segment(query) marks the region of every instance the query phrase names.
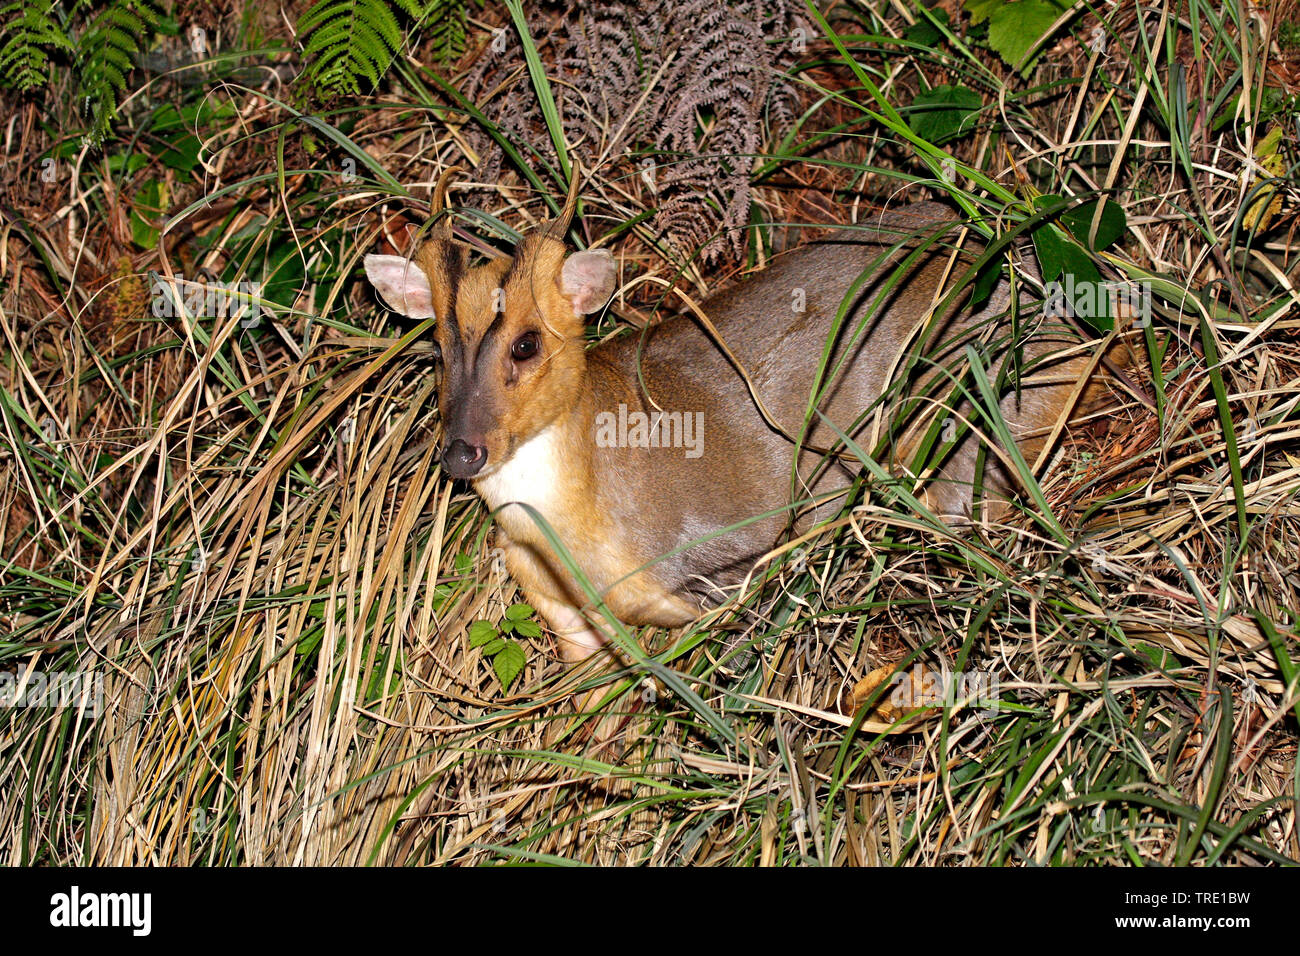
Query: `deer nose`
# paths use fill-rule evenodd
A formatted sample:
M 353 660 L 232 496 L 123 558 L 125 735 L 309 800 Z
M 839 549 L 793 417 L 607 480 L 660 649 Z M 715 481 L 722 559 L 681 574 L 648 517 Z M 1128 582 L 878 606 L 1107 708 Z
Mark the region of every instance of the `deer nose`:
M 454 478 L 467 479 L 478 473 L 487 462 L 488 455 L 486 447 L 482 445 L 472 445 L 461 439 L 457 439 L 448 446 L 442 456 L 442 463 L 445 471 Z

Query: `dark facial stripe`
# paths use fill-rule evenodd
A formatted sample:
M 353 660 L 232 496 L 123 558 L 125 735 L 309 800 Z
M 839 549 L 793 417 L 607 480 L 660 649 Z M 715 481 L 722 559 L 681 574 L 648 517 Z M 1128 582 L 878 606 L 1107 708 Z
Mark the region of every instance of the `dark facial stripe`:
M 481 338 L 476 350 L 475 361 L 476 366 L 483 355 L 485 350 L 495 339 L 500 333 L 503 327 L 504 311 L 497 311 L 493 320 Z
M 511 258 L 509 264 L 500 281 L 500 288 L 504 289 L 508 287 L 515 273 L 516 268 L 520 261 L 519 250 L 518 247 Z
M 464 363 L 465 357 L 465 350 L 456 308 L 462 274 L 463 260 L 450 242 L 442 242 L 439 247 L 442 273 L 447 293 L 447 315 L 442 319 L 446 324 L 451 339 L 452 347 L 459 362 Z
M 450 354 L 445 358 L 453 358 L 460 365 L 464 365 L 464 345 L 459 327 L 455 320 L 453 315 L 449 314 L 446 321 L 446 326 L 450 340 Z
M 504 289 L 509 288 L 513 281 L 524 281 L 528 278 L 524 274 L 524 270 L 532 264 L 536 256 L 538 248 L 538 241 L 535 235 L 530 235 L 521 240 L 515 249 L 508 266 L 500 281 L 500 287 Z

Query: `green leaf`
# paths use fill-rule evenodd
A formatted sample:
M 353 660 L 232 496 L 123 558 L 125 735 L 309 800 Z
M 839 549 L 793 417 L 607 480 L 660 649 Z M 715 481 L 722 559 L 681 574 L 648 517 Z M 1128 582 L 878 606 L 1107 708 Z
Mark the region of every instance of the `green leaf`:
M 107 164 L 110 171 L 115 175 L 121 177 L 129 177 L 147 166 L 150 160 L 148 156 L 137 152 L 117 153 L 107 158 Z M 75 139 L 68 142 L 76 143 Z M 58 158 L 68 158 L 63 155 Z M 58 150 L 54 153 L 58 156 Z
M 533 638 L 540 637 L 541 633 L 541 627 L 537 622 L 530 620 L 516 622 L 514 626 L 514 632 L 522 636 Z
M 519 644 L 513 641 L 509 641 L 494 658 L 493 665 L 497 676 L 504 690 L 508 690 L 523 668 L 526 661 L 525 652 Z
M 1029 54 L 1044 38 L 1062 12 L 1061 8 L 1047 0 L 1018 0 L 1001 6 L 990 15 L 989 44 L 1008 64 L 1026 75 L 1037 59 L 1038 53 L 1030 59 Z
M 1096 266 L 1086 252 L 1077 244 L 1066 239 L 1062 244 L 1063 260 L 1062 275 L 1073 276 L 1076 286 L 1081 282 L 1100 283 L 1101 277 Z
M 1165 648 L 1141 642 L 1135 642 L 1134 647 L 1137 657 L 1147 663 L 1159 669 L 1168 669 L 1178 664 L 1176 658 Z
M 306 283 L 306 270 L 297 245 L 292 243 L 285 243 L 268 251 L 262 285 L 262 295 L 266 301 L 282 306 L 286 310 L 293 308 L 303 290 Z
M 994 260 L 986 264 L 977 276 L 973 285 L 972 297 L 970 303 L 970 308 L 977 308 L 990 298 L 1002 274 L 1002 261 Z
M 919 94 L 912 101 L 909 123 L 917 135 L 935 144 L 969 133 L 974 129 L 974 119 L 984 103 L 978 93 L 965 87 L 945 84 Z
M 201 141 L 194 135 L 186 133 L 172 139 L 167 148 L 159 158 L 163 163 L 173 169 L 186 174 L 190 173 L 198 164 L 201 147 Z
M 1032 235 L 1047 295 L 1046 307 L 1056 310 L 1068 305 L 1070 313 L 1099 332 L 1113 328 L 1109 305 L 1109 287 L 1102 281 L 1100 273 L 1086 251 L 1052 224 L 1043 224 Z
M 903 32 L 903 36 L 906 41 L 928 47 L 934 47 L 940 44 L 944 39 L 944 34 L 933 24 L 928 19 L 920 18 Z M 950 23 L 949 13 L 941 8 L 931 11 L 932 15 L 946 26 Z
M 1109 307 L 1109 287 L 1103 283 L 1099 271 L 1085 250 L 1071 240 L 1063 243 L 1062 281 L 1074 315 L 1098 332 L 1108 331 L 1113 325 Z
M 468 629 L 470 648 L 479 647 L 498 637 L 498 630 L 492 622 L 485 620 L 475 620 Z
M 1090 232 L 1098 201 L 1091 201 L 1067 211 L 1061 215 L 1061 223 L 1088 249 L 1099 252 L 1111 246 L 1123 236 L 1127 229 L 1126 217 L 1123 208 L 1115 201 L 1105 201 L 1095 235 L 1090 237 Z
M 1061 275 L 1064 262 L 1064 255 L 1063 247 L 1066 241 L 1057 228 L 1050 224 L 1042 224 L 1032 234 L 1036 255 L 1039 261 L 1041 276 L 1044 282 L 1051 282 Z
M 533 616 L 535 612 L 533 608 L 525 603 L 515 603 L 506 609 L 505 616 L 507 620 L 514 621 L 518 621 L 525 620 Z
M 156 180 L 148 179 L 135 196 L 135 200 L 130 213 L 130 225 L 133 241 L 143 249 L 151 249 L 157 246 L 160 230 L 160 222 L 163 215 L 163 202 L 164 186 Z
M 977 25 L 986 20 L 1003 4 L 1003 0 L 966 0 L 965 7 L 971 18 L 971 25 Z

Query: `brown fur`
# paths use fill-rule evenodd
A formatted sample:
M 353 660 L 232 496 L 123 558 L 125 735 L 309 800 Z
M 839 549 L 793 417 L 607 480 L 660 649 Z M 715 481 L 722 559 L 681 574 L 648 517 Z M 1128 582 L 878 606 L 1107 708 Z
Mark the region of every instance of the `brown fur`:
M 426 242 L 415 259 L 428 278 L 447 375 L 439 400 L 447 437 L 487 448 L 487 464 L 472 483 L 494 509 L 507 565 L 530 599 L 561 634 L 566 657 L 578 658 L 599 648 L 601 638 L 577 611 L 590 597 L 558 559 L 526 503 L 548 522 L 616 616 L 629 624 L 680 625 L 717 600 L 793 527 L 801 529 L 835 509 L 837 502 L 806 510 L 793 523 L 789 511 L 752 521 L 791 502 L 793 445 L 759 414 L 744 378 L 694 319 L 681 315 L 586 350 L 583 320 L 562 275 L 567 249 L 553 231 L 535 233 L 521 243 L 514 256 L 467 270 L 463 254 L 444 236 Z M 954 255 L 956 232 L 944 207 L 923 203 L 878 220 L 873 231 L 847 231 L 777 258 L 764 272 L 705 302 L 702 308 L 739 362 L 782 431 L 798 435 L 832 320 L 853 283 L 867 271 L 834 347 L 832 367 L 842 362 L 819 408 L 869 450 L 889 423 L 892 406 L 854 426 L 890 382 L 905 377 L 908 357 L 938 302 L 979 252 L 973 244 Z M 1074 343 L 1066 331 L 1042 328 L 1027 340 L 1021 391 L 1004 395 L 1000 406 L 1025 457 L 1032 462 L 1089 357 L 1052 361 L 1049 353 Z M 703 412 L 703 454 L 692 459 L 679 448 L 598 447 L 595 417 L 622 404 L 632 411 Z M 1006 337 L 1011 291 L 1005 280 L 973 315 L 960 297 L 934 326 L 926 344 L 934 361 L 959 369 L 964 346 L 982 336 Z M 969 514 L 979 438 L 972 434 L 959 444 L 924 490 L 924 501 L 947 517 Z M 794 491 L 798 499 L 844 489 L 854 477 L 852 463 L 824 461 L 818 452 L 803 452 Z M 891 289 L 894 268 L 913 246 L 885 255 L 909 231 L 945 231 L 945 240 L 924 254 Z M 1016 490 L 1011 473 L 991 454 L 983 481 L 991 502 L 1002 502 Z M 914 419 L 893 445 L 907 453 L 934 414 L 952 414 L 937 408 Z M 530 331 L 540 335 L 540 356 L 524 363 L 511 359 L 511 345 Z M 815 447 L 835 444 L 835 433 L 814 418 L 806 442 Z M 937 381 L 932 366 L 922 365 L 907 379 L 912 395 Z M 885 464 L 897 475 L 905 472 L 905 454 Z M 1010 351 L 993 348 L 992 376 Z M 806 296 L 805 312 L 791 308 L 798 289 Z M 963 402 L 955 413 L 968 418 L 973 410 Z M 735 523 L 741 528 L 700 541 Z M 859 322 L 866 333 L 850 342 Z

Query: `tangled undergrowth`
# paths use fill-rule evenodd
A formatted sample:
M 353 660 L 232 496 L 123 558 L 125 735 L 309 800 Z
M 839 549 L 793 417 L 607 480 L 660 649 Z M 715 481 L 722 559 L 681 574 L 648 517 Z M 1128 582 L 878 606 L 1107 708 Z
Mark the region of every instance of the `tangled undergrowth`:
M 42 674 L 94 673 L 100 706 L 12 707 L 0 713 L 0 834 L 11 862 L 137 864 L 405 864 L 537 861 L 621 864 L 1258 864 L 1300 860 L 1296 823 L 1300 577 L 1300 372 L 1296 152 L 1300 47 L 1295 4 L 1144 7 L 1125 1 L 1071 16 L 1023 71 L 1006 63 L 986 25 L 954 2 L 809 8 L 810 36 L 779 85 L 797 99 L 793 126 L 768 123 L 755 156 L 729 156 L 752 200 L 745 238 L 705 263 L 655 226 L 660 170 L 681 159 L 640 138 L 585 117 L 591 140 L 566 143 L 553 90 L 573 87 L 504 8 L 486 7 L 458 64 L 423 63 L 416 46 L 375 94 L 310 107 L 284 85 L 298 57 L 287 39 L 241 54 L 248 18 L 217 24 L 228 55 L 166 72 L 131 74 L 141 85 L 97 149 L 72 108 L 57 123 L 43 102 L 11 95 L 2 189 L 0 419 L 0 670 L 31 686 Z M 1117 377 L 1105 406 L 1062 428 L 1015 516 L 962 535 L 917 513 L 903 485 L 868 481 L 831 527 L 774 555 L 728 603 L 684 630 L 636 632 L 639 649 L 598 715 L 574 715 L 570 692 L 605 678 L 561 666 L 549 632 L 522 627 L 523 671 L 506 679 L 469 637 L 474 621 L 519 621 L 521 598 L 494 556 L 490 517 L 468 489 L 443 479 L 436 464 L 438 372 L 423 329 L 383 312 L 359 280 L 362 254 L 408 249 L 438 173 L 454 163 L 469 168 L 456 234 L 486 252 L 548 217 L 574 157 L 584 162 L 583 238 L 616 250 L 626 285 L 590 334 L 597 340 L 676 306 L 653 274 L 698 298 L 826 224 L 859 221 L 883 205 L 942 196 L 985 238 L 1032 235 L 1043 249 L 1043 196 L 1117 204 L 1124 224 L 1115 241 L 1077 244 L 1100 275 L 1146 283 L 1150 321 L 1129 314 L 1099 336 L 1126 338 L 1142 358 Z M 924 710 L 887 707 L 894 675 L 976 674 L 982 698 Z M 536 100 L 533 152 L 494 132 L 495 95 Z M 459 92 L 497 37 L 509 35 L 502 73 L 525 85 Z M 252 312 L 213 309 L 194 287 L 258 288 Z M 692 703 L 654 679 L 671 670 L 699 699 Z M 614 740 L 593 739 L 595 719 L 616 715 Z

